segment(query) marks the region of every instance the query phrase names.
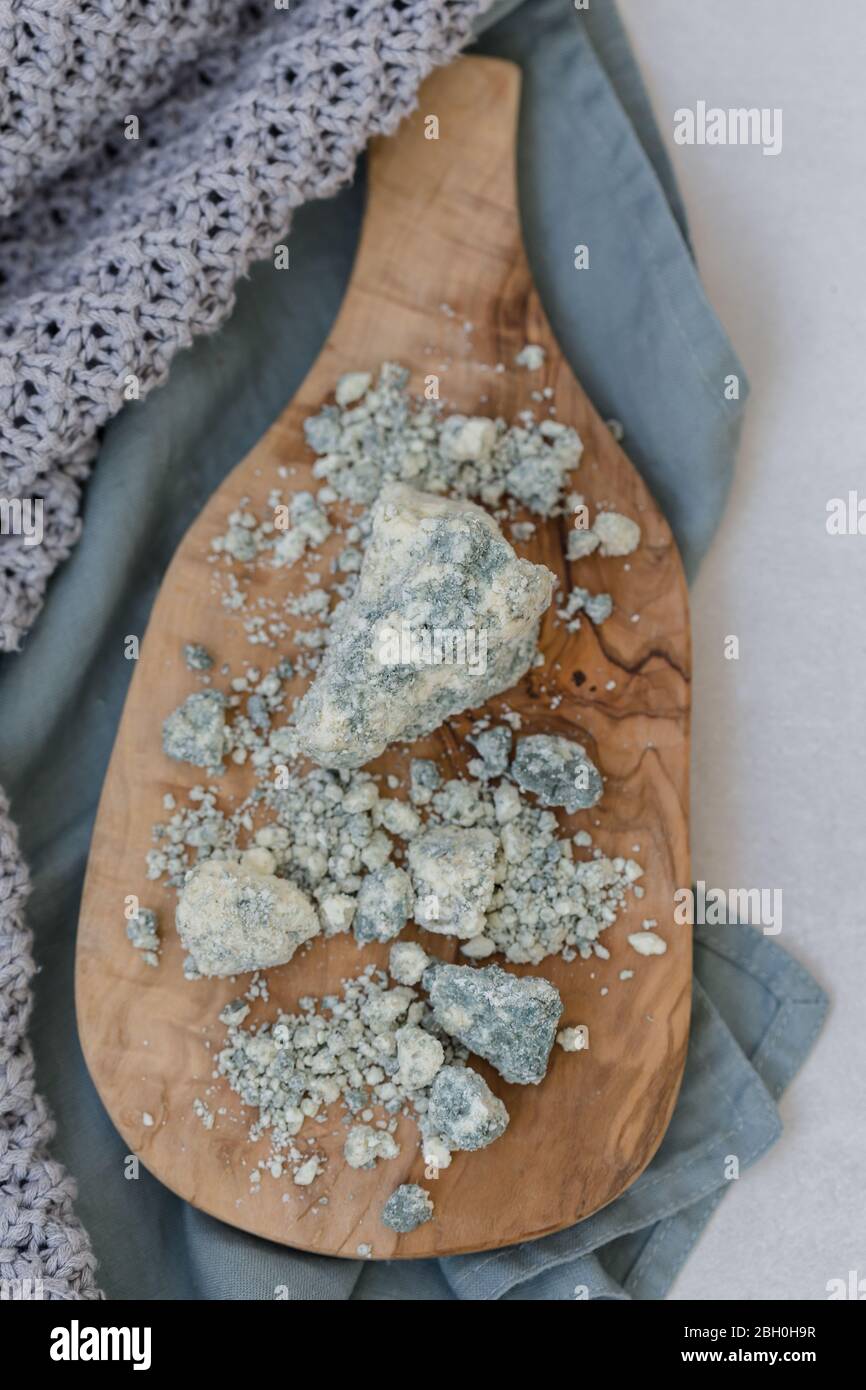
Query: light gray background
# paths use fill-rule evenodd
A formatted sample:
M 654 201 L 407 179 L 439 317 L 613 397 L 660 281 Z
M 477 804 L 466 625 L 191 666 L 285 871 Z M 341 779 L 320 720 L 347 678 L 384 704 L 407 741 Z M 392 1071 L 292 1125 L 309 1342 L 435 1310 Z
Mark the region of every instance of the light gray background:
M 719 1208 L 674 1287 L 674 1299 L 822 1299 L 829 1278 L 866 1274 L 866 1063 L 864 855 L 866 720 L 866 536 L 830 537 L 825 530 L 827 500 L 856 489 L 866 498 L 866 441 L 863 429 L 866 368 L 866 182 L 864 176 L 866 9 L 854 0 L 819 7 L 807 0 L 619 0 L 684 195 L 702 278 L 749 374 L 753 390 L 730 506 L 693 592 L 694 657 L 693 875 L 717 886 L 783 888 L 783 941 L 831 994 L 831 1014 L 823 1035 L 780 1106 L 787 1133 Z M 701 99 L 710 105 L 783 108 L 783 149 L 775 159 L 754 148 L 675 146 L 673 112 Z M 741 640 L 738 663 L 722 655 L 727 633 Z

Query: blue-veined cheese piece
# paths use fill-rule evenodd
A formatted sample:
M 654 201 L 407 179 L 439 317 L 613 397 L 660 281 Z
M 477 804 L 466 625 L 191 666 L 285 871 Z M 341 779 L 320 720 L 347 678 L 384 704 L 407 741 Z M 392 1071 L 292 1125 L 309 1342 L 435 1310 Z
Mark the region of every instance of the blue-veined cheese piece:
M 430 803 L 434 793 L 439 789 L 442 780 L 435 763 L 431 760 L 425 759 L 411 759 L 410 764 L 410 799 L 414 805 L 425 805 Z
M 239 860 L 207 860 L 197 865 L 188 874 L 178 900 L 175 919 L 178 933 L 198 973 L 207 976 L 228 976 L 281 965 L 289 961 L 298 947 L 321 931 L 315 906 L 295 884 L 272 873 L 276 861 L 270 852 L 261 848 L 247 851 Z
M 563 1006 L 559 993 L 549 981 L 534 977 L 519 978 L 494 965 L 482 968 L 435 963 L 428 968 L 423 978 L 435 1020 L 444 1031 L 457 1039 L 470 1051 L 490 1062 L 507 1081 L 522 1084 L 538 1084 L 545 1076 Z
M 163 721 L 163 749 L 169 757 L 215 771 L 221 770 L 223 757 L 226 750 L 225 719 L 225 696 L 219 690 L 209 689 L 192 694 Z
M 479 759 L 472 761 L 479 766 L 469 765 L 472 774 L 483 779 L 499 777 L 505 773 L 507 769 L 512 747 L 512 730 L 506 725 L 499 725 L 468 736 L 468 742 L 474 746 L 480 755 Z
M 355 937 L 359 944 L 392 940 L 399 935 L 412 913 L 412 889 L 410 879 L 406 871 L 390 864 L 386 864 L 365 875 L 357 899 L 357 907 L 352 924 Z
M 481 828 L 434 827 L 413 840 L 408 849 L 408 860 L 415 897 L 415 922 L 429 931 L 458 937 L 467 940 L 483 932 L 487 911 L 494 895 L 496 865 L 499 843 L 491 831 Z
M 417 1184 L 403 1184 L 395 1190 L 387 1200 L 382 1211 L 382 1223 L 399 1234 L 409 1233 L 432 1218 L 434 1210 L 434 1205 L 429 1193 Z
M 482 1076 L 471 1067 L 445 1066 L 439 1070 L 431 1087 L 427 1112 L 425 1119 L 428 1126 L 442 1140 L 449 1150 L 462 1151 L 474 1151 L 487 1146 L 501 1136 L 509 1122 L 509 1115 L 503 1102 L 495 1096 Z
M 373 1170 L 380 1159 L 388 1160 L 398 1155 L 400 1151 L 398 1144 L 386 1130 L 379 1130 L 363 1123 L 350 1128 L 344 1144 L 343 1154 L 349 1167 L 354 1169 Z
M 355 591 L 335 612 L 330 639 L 317 678 L 298 706 L 296 723 L 300 750 L 321 765 L 339 769 L 361 767 L 397 740 L 411 740 L 431 732 L 451 715 L 476 706 L 517 682 L 535 659 L 539 617 L 550 604 L 555 578 L 547 568 L 517 557 L 491 516 L 475 504 L 422 493 L 402 484 L 385 485 L 373 509 L 371 534 Z
M 512 776 L 522 790 L 533 792 L 542 806 L 562 806 L 570 813 L 596 805 L 603 792 L 603 784 L 601 776 L 581 745 L 563 737 L 547 735 L 529 735 L 519 740 L 511 771 Z
M 599 512 L 596 517 L 592 528 L 600 543 L 600 553 L 605 556 L 622 556 L 630 554 L 637 549 L 641 538 L 641 527 L 630 518 L 616 512 Z
M 399 1069 L 396 1075 L 397 1084 L 406 1091 L 416 1091 L 429 1085 L 444 1063 L 444 1049 L 440 1040 L 417 1025 L 408 1024 L 396 1030 L 397 1054 Z

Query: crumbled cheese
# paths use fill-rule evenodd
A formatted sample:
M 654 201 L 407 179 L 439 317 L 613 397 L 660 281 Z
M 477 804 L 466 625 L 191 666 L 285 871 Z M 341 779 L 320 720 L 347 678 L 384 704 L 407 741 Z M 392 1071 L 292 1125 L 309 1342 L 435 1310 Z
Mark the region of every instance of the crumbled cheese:
M 318 999 L 305 997 L 296 1013 L 280 1012 L 273 1021 L 242 1028 L 243 1019 L 228 1022 L 225 1043 L 217 1055 L 217 1070 L 245 1105 L 259 1110 L 249 1135 L 253 1142 L 267 1134 L 273 1154 L 287 1155 L 294 1166 L 304 1157 L 294 1142 L 306 1121 L 315 1120 L 322 1107 L 339 1101 L 349 1116 L 356 1117 L 376 1133 L 391 1133 L 368 1124 L 379 1106 L 393 1126 L 400 1112 L 426 1117 L 430 1087 L 409 1088 L 401 1074 L 396 1033 L 405 1026 L 423 1024 L 441 1046 L 445 1062 L 454 1067 L 466 1057 L 465 1051 L 440 1031 L 414 989 L 404 986 L 388 988 L 386 977 L 371 966 L 356 978 L 344 981 L 341 993 Z M 377 1157 L 391 1157 L 391 1145 L 385 1140 L 376 1143 Z M 352 1140 L 351 1153 L 361 1155 L 363 1137 Z M 368 1149 L 365 1164 L 373 1156 Z
M 587 1028 L 583 1025 L 565 1027 L 556 1034 L 556 1042 L 565 1052 L 574 1052 L 585 1050 L 588 1045 Z
M 388 1160 L 399 1155 L 400 1149 L 392 1135 L 385 1130 L 376 1129 L 366 1124 L 351 1126 L 342 1151 L 347 1163 L 352 1169 L 374 1169 L 379 1159 Z
M 348 931 L 351 926 L 357 907 L 356 899 L 346 894 L 330 894 L 321 900 L 319 907 L 325 936 L 330 936 Z
M 297 1168 L 294 1173 L 293 1180 L 296 1185 L 303 1186 L 308 1186 L 313 1183 L 320 1170 L 320 1161 L 318 1157 L 314 1156 L 308 1159 Z
M 576 586 L 570 592 L 564 605 L 557 609 L 557 615 L 565 621 L 569 631 L 579 630 L 580 624 L 579 613 L 584 610 L 594 625 L 599 625 L 609 618 L 613 610 L 613 602 L 610 595 L 606 593 L 592 595 L 589 590 Z
M 440 435 L 440 446 L 445 457 L 459 463 L 486 461 L 491 457 L 496 442 L 497 432 L 495 421 L 487 417 L 466 417 L 462 415 L 450 415 L 444 422 Z
M 177 760 L 186 761 L 215 772 L 221 769 L 227 746 L 225 723 L 225 695 L 214 689 L 192 693 L 163 723 L 163 748 L 168 756 Z
M 507 1081 L 522 1084 L 538 1084 L 545 1076 L 563 1006 L 558 991 L 549 981 L 535 977 L 518 978 L 495 965 L 479 968 L 435 963 L 428 968 L 423 980 L 437 1024 L 471 1051 L 490 1062 Z
M 569 531 L 566 550 L 567 560 L 574 561 L 583 558 L 599 548 L 602 556 L 622 556 L 630 554 L 639 547 L 641 532 L 639 525 L 630 518 L 615 512 L 598 512 L 592 528 L 574 527 Z
M 523 790 L 532 791 L 543 806 L 562 806 L 570 813 L 595 805 L 602 795 L 603 787 L 601 776 L 581 745 L 569 739 L 547 735 L 530 735 L 519 740 L 511 771 L 515 781 Z
M 600 539 L 594 530 L 575 527 L 569 531 L 566 546 L 566 558 L 570 561 L 578 560 L 594 552 L 600 544 Z
M 452 1161 L 451 1150 L 440 1135 L 422 1133 L 422 1152 L 425 1170 L 432 1170 L 424 1173 L 426 1177 L 436 1176 L 450 1165 Z
M 338 406 L 344 407 L 353 404 L 365 395 L 372 382 L 372 376 L 369 372 L 355 371 L 346 373 L 339 378 L 335 391 L 335 396 Z
M 511 729 L 506 725 L 499 725 L 470 735 L 467 740 L 477 749 L 480 757 L 470 765 L 471 774 L 482 779 L 501 777 L 507 770 L 510 757 L 513 737 Z
M 429 830 L 412 841 L 409 847 L 408 858 L 415 895 L 415 919 L 419 925 L 435 933 L 448 934 L 467 939 L 482 933 L 495 888 L 495 869 L 498 846 L 495 836 L 488 829 L 478 828 L 465 830 L 443 827 Z
M 317 934 L 321 927 L 313 904 L 295 884 L 274 875 L 275 860 L 268 850 L 258 849 L 247 852 L 240 860 L 207 860 L 190 871 L 180 895 L 176 913 L 176 925 L 182 942 L 199 974 L 209 976 L 236 975 L 290 961 L 297 947 Z
M 353 931 L 358 944 L 388 941 L 398 936 L 411 915 L 413 907 L 412 886 L 407 872 L 388 863 L 373 870 L 362 881 L 357 901 L 357 908 L 353 923 Z
M 435 763 L 429 759 L 411 759 L 410 766 L 410 798 L 414 805 L 421 806 L 429 804 L 432 800 L 433 794 L 439 789 L 442 780 Z
M 497 823 L 501 825 L 506 825 L 518 817 L 521 812 L 521 802 L 518 789 L 509 783 L 502 783 L 494 792 L 494 806 Z
M 444 1048 L 438 1039 L 417 1025 L 406 1025 L 396 1030 L 398 1070 L 396 1077 L 398 1084 L 407 1091 L 416 1091 L 428 1086 L 444 1063 Z
M 544 348 L 535 344 L 528 344 L 515 356 L 515 364 L 531 371 L 538 370 L 542 368 L 546 359 L 546 354 Z
M 579 464 L 583 447 L 577 432 L 548 420 L 539 425 L 528 419 L 515 426 L 482 417 L 444 416 L 438 403 L 424 402 L 416 407 L 408 395 L 409 371 L 393 362 L 383 364 L 377 381 L 351 409 L 329 405 L 304 423 L 308 445 L 320 456 L 313 468 L 315 477 L 326 478 L 338 497 L 370 506 L 388 481 L 405 482 L 429 492 L 479 500 L 489 507 L 499 507 L 507 493 L 547 516 L 560 508 L 569 475 Z
M 628 942 L 637 953 L 645 956 L 665 954 L 668 944 L 654 932 L 647 930 L 628 935 Z
M 390 949 L 388 971 L 393 979 L 402 985 L 413 986 L 420 982 L 424 972 L 430 962 L 430 958 L 421 946 L 415 942 L 403 941 L 393 943 Z
M 158 964 L 161 945 L 156 911 L 140 906 L 135 915 L 126 921 L 126 934 L 131 944 L 139 953 L 144 963 L 155 968 Z
M 622 514 L 614 512 L 601 512 L 596 517 L 592 530 L 599 539 L 601 554 L 605 556 L 622 556 L 630 554 L 637 549 L 641 538 L 641 530 L 637 523 Z
M 481 959 L 493 954 L 497 949 L 496 944 L 493 940 L 483 935 L 477 935 L 467 941 L 462 942 L 460 948 L 461 954 L 473 959 Z
M 214 1123 L 214 1114 L 201 1098 L 196 1097 L 193 1102 L 193 1112 L 200 1121 L 206 1130 L 212 1130 Z
M 487 1146 L 501 1136 L 510 1120 L 504 1103 L 494 1095 L 481 1075 L 471 1068 L 444 1066 L 437 1074 L 432 1086 L 426 1120 L 450 1151 L 474 1151 Z
M 434 1208 L 432 1199 L 426 1190 L 415 1184 L 404 1184 L 397 1188 L 386 1201 L 382 1213 L 382 1223 L 399 1234 L 408 1233 L 432 1219 Z
M 213 667 L 214 661 L 212 655 L 203 645 L 195 643 L 187 643 L 184 647 L 183 652 L 185 663 L 188 669 L 196 671 L 208 671 Z

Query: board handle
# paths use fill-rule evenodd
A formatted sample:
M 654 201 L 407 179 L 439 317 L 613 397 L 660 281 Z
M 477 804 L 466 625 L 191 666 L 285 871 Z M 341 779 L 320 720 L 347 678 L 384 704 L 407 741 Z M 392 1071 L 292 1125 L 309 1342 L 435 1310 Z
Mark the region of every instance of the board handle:
M 421 89 L 418 109 L 405 120 L 394 135 L 375 139 L 370 148 L 367 207 L 352 282 L 364 292 L 423 305 L 424 309 L 480 297 L 502 283 L 503 268 L 522 256 L 516 181 L 516 141 L 521 79 L 519 67 L 501 59 L 462 57 L 429 77 Z

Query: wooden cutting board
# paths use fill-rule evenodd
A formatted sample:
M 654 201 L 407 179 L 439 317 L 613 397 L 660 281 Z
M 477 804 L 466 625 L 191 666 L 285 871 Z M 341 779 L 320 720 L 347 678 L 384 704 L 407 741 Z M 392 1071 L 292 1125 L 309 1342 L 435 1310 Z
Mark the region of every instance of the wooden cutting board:
M 563 362 L 533 288 L 521 241 L 514 170 L 519 73 L 506 62 L 465 57 L 425 83 L 417 113 L 371 151 L 367 216 L 350 286 L 331 336 L 293 402 L 215 494 L 187 534 L 168 570 L 145 636 L 115 744 L 93 837 L 77 939 L 77 1010 L 82 1047 L 99 1094 L 130 1149 L 169 1189 L 225 1222 L 291 1246 L 349 1258 L 368 1243 L 375 1258 L 437 1256 L 503 1246 L 569 1226 L 610 1202 L 641 1174 L 662 1140 L 679 1088 L 686 1050 L 691 992 L 691 932 L 673 922 L 673 891 L 689 884 L 688 823 L 689 631 L 686 587 L 671 532 L 643 483 Z M 508 1086 L 483 1063 L 479 1068 L 508 1106 L 512 1122 L 504 1137 L 483 1152 L 459 1155 L 436 1180 L 425 1180 L 414 1123 L 400 1121 L 401 1156 L 368 1172 L 352 1171 L 343 1162 L 339 1108 L 315 1132 L 331 1159 L 312 1189 L 267 1176 L 251 1194 L 250 1169 L 265 1149 L 246 1138 L 251 1119 L 224 1083 L 212 1080 L 213 1058 L 225 1034 L 216 1015 L 240 987 L 227 980 L 185 981 L 173 922 L 175 893 L 145 878 L 145 855 L 167 791 L 182 799 L 204 774 L 162 754 L 161 720 L 198 685 L 181 658 L 184 641 L 202 642 L 237 673 L 245 663 L 266 667 L 294 650 L 290 638 L 275 652 L 249 645 L 239 619 L 220 606 L 208 547 L 243 498 L 261 516 L 271 487 L 310 488 L 312 456 L 303 440 L 302 421 L 328 399 L 341 372 L 376 367 L 389 358 L 410 366 L 414 391 L 435 373 L 450 407 L 513 420 L 542 386 L 553 387 L 558 419 L 578 428 L 586 449 L 574 483 L 590 505 L 623 511 L 642 525 L 643 544 L 628 560 L 595 555 L 570 566 L 563 561 L 568 519 L 543 524 L 518 552 L 549 566 L 563 583 L 612 593 L 616 611 L 600 629 L 585 621 L 574 636 L 549 612 L 540 639 L 546 660 L 506 696 L 529 732 L 562 732 L 584 743 L 607 780 L 600 806 L 563 820 L 571 829 L 588 828 L 604 851 L 640 859 L 646 892 L 604 936 L 610 960 L 549 960 L 529 972 L 552 978 L 565 1000 L 564 1022 L 589 1026 L 590 1050 L 570 1055 L 555 1047 L 548 1076 L 539 1087 Z M 256 1003 L 253 1019 L 296 1007 L 300 995 L 327 993 L 372 960 L 384 965 L 388 947 L 358 949 L 351 937 L 317 940 L 291 964 L 269 972 L 270 1004 Z M 381 1206 L 398 1183 L 421 1180 L 434 1195 L 436 1220 L 401 1238 L 380 1224 Z M 125 939 L 124 901 L 131 893 L 160 912 L 165 944 L 159 969 L 147 968 Z M 446 777 L 465 768 L 465 715 L 414 747 L 413 754 L 436 757 Z M 280 602 L 301 583 L 302 564 L 288 570 L 263 567 L 250 579 L 250 593 Z M 639 958 L 625 938 L 652 917 L 669 946 L 662 957 Z M 514 367 L 515 354 L 528 342 L 544 344 L 548 358 L 540 373 Z M 222 781 L 226 804 L 250 790 L 251 772 L 233 766 Z M 410 750 L 397 746 L 370 767 L 405 776 Z M 416 932 L 429 951 L 454 958 L 449 940 Z M 192 1112 L 195 1097 L 203 1097 L 217 1118 L 209 1131 Z M 281 464 L 293 469 L 288 484 L 275 473 Z

